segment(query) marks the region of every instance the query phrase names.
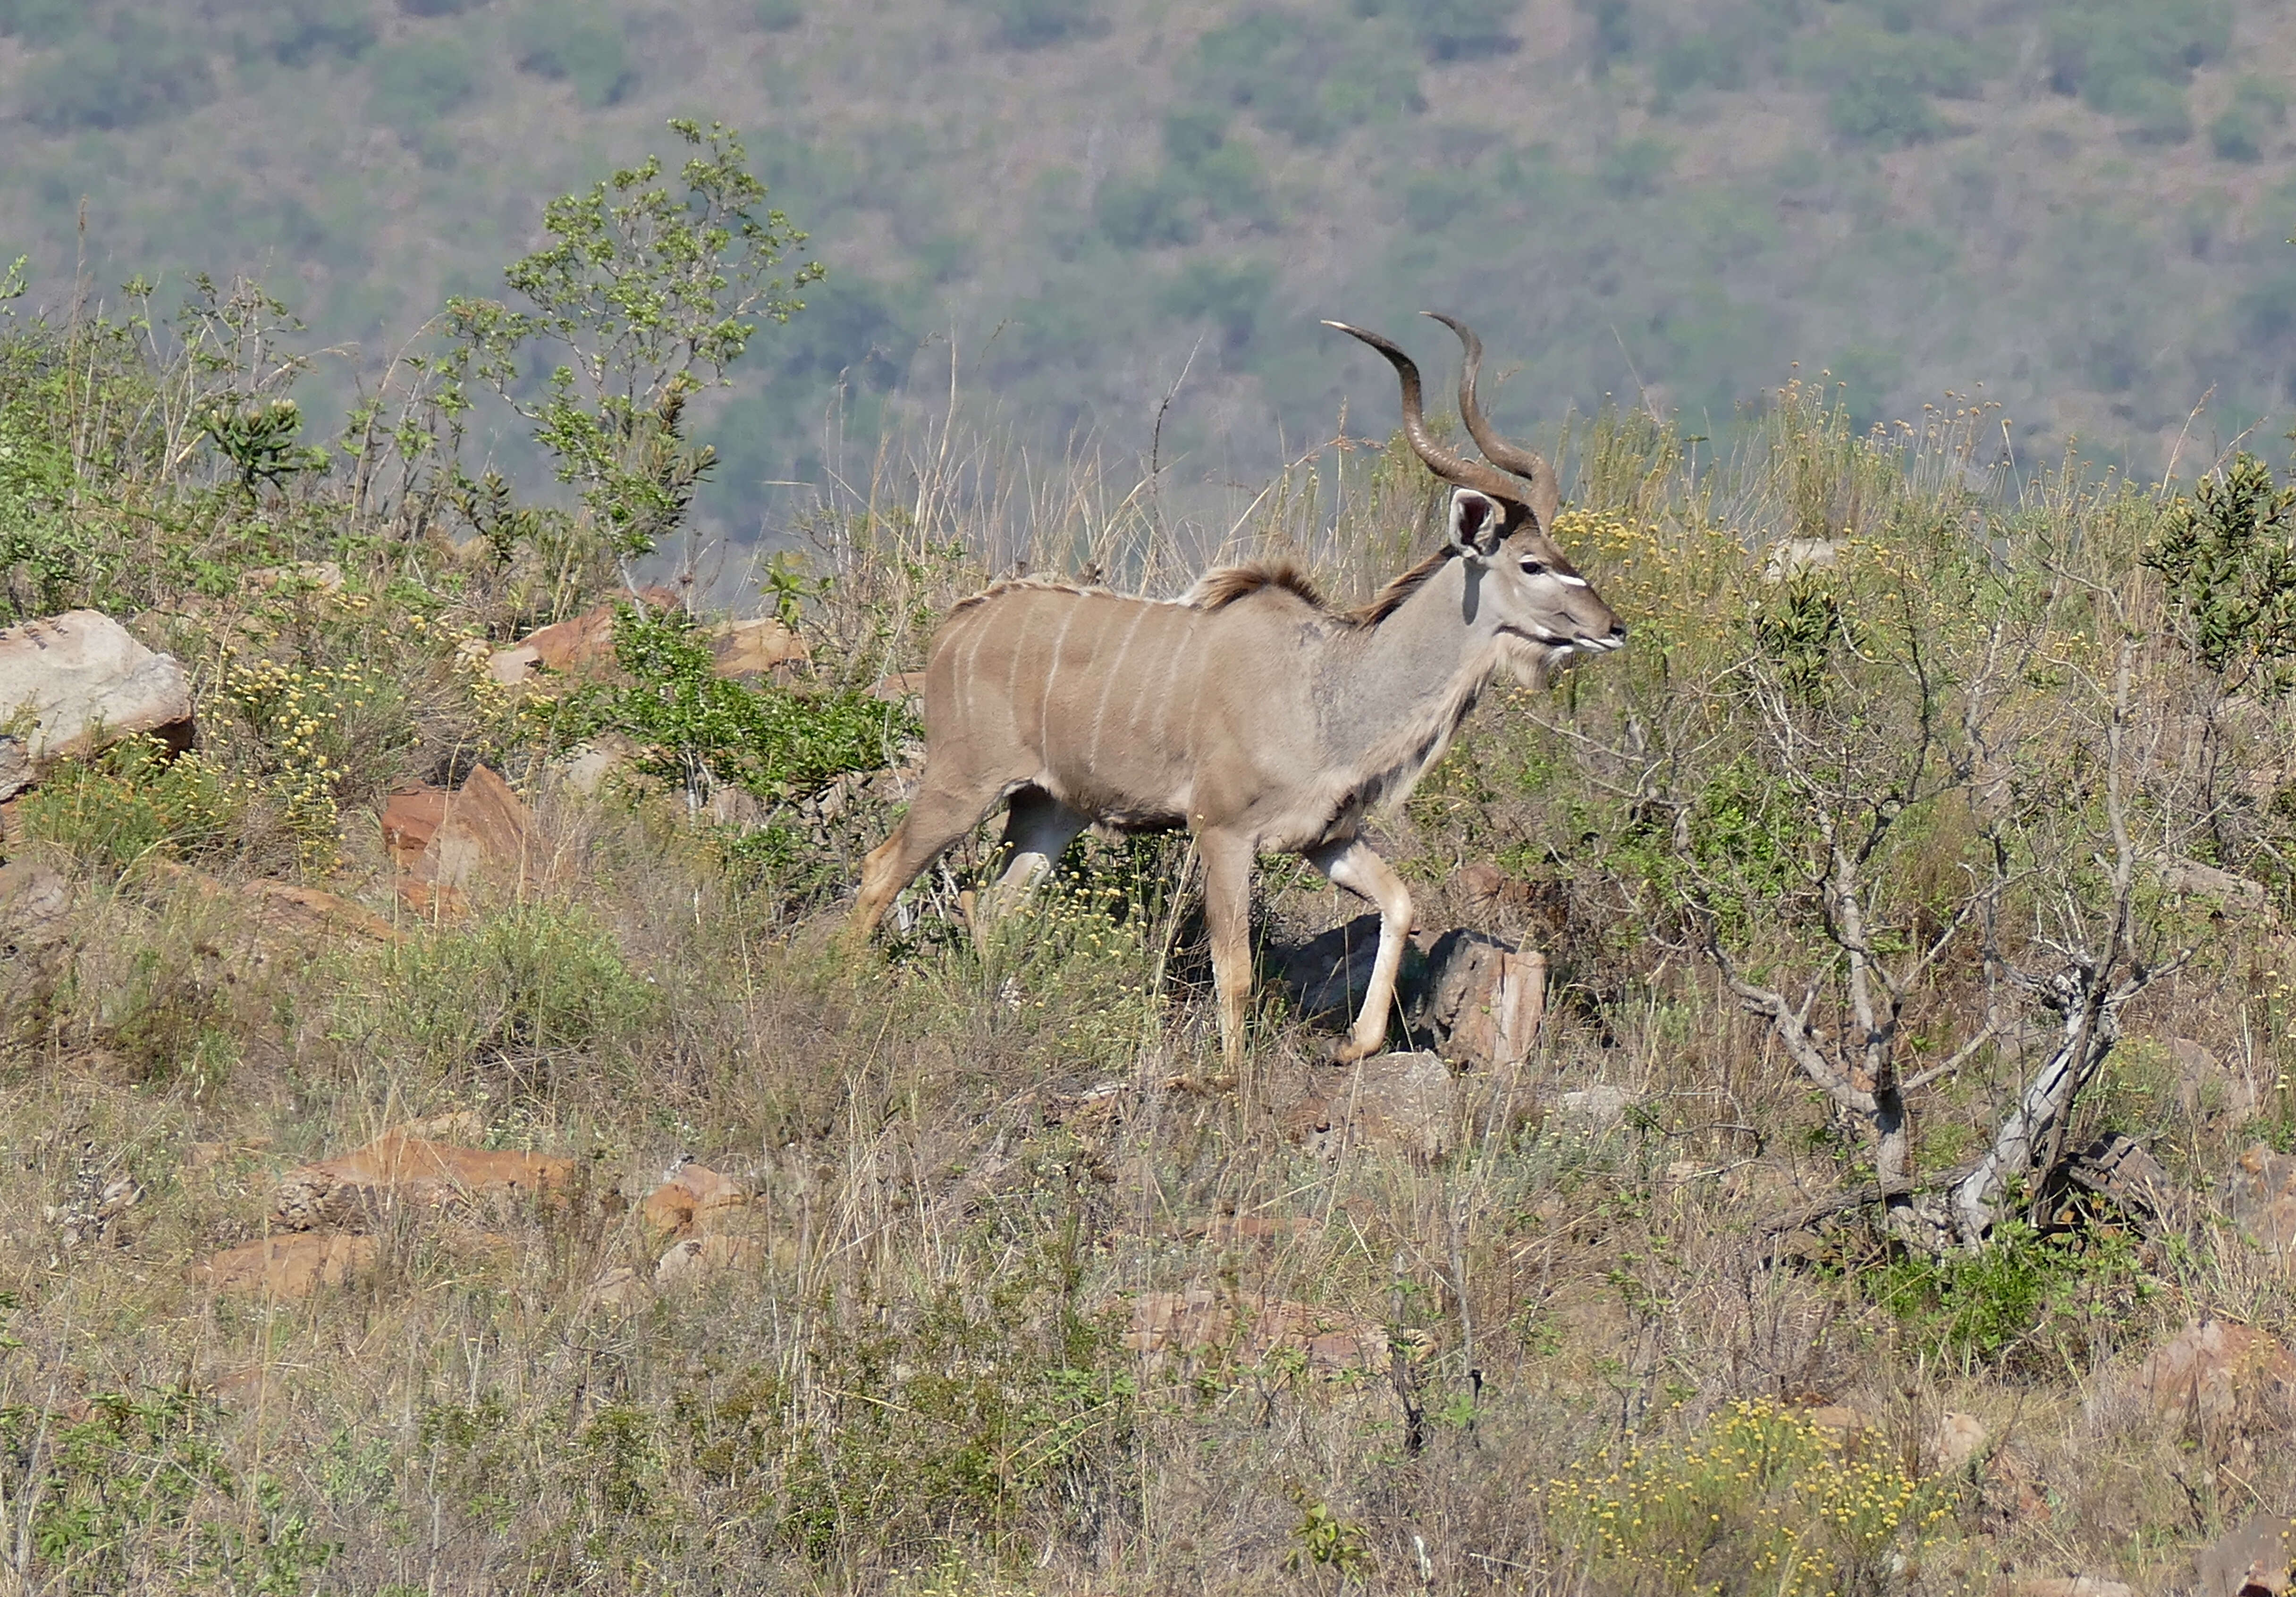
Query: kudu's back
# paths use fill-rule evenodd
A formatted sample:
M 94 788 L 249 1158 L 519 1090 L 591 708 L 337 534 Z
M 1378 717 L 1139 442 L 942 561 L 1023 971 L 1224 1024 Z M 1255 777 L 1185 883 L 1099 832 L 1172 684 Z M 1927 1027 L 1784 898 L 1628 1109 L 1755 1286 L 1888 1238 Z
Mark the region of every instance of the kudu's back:
M 1128 827 L 1185 824 L 1205 760 L 1234 755 L 1250 738 L 1248 700 L 1240 707 L 1235 690 L 1266 671 L 1271 649 L 1270 603 L 1246 602 L 1215 609 L 1037 584 L 1005 584 L 957 608 L 935 640 L 925 677 L 924 710 L 931 757 L 972 783 L 1039 786 L 1066 805 L 1096 820 Z

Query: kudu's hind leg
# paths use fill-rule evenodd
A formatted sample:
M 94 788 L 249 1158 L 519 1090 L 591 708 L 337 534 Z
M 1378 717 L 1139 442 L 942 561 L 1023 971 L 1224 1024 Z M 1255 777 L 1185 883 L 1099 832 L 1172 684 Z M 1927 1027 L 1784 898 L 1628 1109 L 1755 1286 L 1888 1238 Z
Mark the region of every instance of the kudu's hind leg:
M 1381 914 L 1380 939 L 1368 989 L 1348 1041 L 1335 1052 L 1340 1062 L 1354 1062 L 1378 1052 L 1384 1047 L 1405 943 L 1412 928 L 1413 906 L 1407 889 L 1390 866 L 1359 839 L 1309 851 L 1308 858 L 1334 883 L 1375 904 Z
M 906 817 L 889 839 L 865 857 L 857 901 L 848 926 L 848 937 L 856 946 L 867 939 L 900 891 L 936 858 L 979 823 L 1001 796 L 1001 786 L 937 784 L 930 770 Z
M 1029 787 L 1013 795 L 1003 841 L 1004 865 L 994 885 L 981 897 L 976 924 L 984 928 L 1015 907 L 1048 876 L 1070 843 L 1090 824 L 1090 819 L 1037 787 Z
M 1243 1062 L 1245 1022 L 1253 979 L 1250 941 L 1250 882 L 1257 848 L 1250 839 L 1209 830 L 1199 836 L 1198 844 L 1202 861 L 1206 913 L 1219 1018 L 1224 1065 L 1230 1077 L 1238 1077 Z

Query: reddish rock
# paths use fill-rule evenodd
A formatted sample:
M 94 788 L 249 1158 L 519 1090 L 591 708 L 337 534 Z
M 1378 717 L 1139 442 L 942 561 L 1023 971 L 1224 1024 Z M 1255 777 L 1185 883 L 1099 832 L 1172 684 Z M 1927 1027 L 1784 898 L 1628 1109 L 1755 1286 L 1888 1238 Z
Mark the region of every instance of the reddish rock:
M 1304 1355 L 1310 1368 L 1328 1372 L 1354 1368 L 1383 1368 L 1390 1358 L 1386 1329 L 1365 1316 L 1292 1300 L 1249 1296 L 1231 1298 L 1201 1287 L 1181 1291 L 1146 1291 L 1135 1299 L 1126 1347 L 1149 1356 L 1196 1355 L 1210 1352 L 1226 1354 L 1239 1363 L 1257 1364 L 1281 1351 Z
M 712 630 L 709 641 L 715 675 L 728 678 L 764 674 L 783 667 L 803 663 L 810 659 L 806 644 L 783 623 L 769 617 L 734 621 Z
M 2292 1565 L 2296 1565 L 2296 1525 L 2285 1515 L 2266 1513 L 2256 1515 L 2225 1534 L 2201 1552 L 2197 1560 L 2197 1597 L 2283 1597 L 2291 1588 Z
M 451 790 L 427 787 L 392 793 L 384 808 L 381 821 L 386 845 L 399 871 L 398 891 L 403 900 L 419 911 L 458 911 L 469 889 L 483 881 L 503 886 L 518 880 L 526 870 L 529 811 L 522 799 L 489 767 L 475 767 L 460 789 Z
M 576 1162 L 563 1157 L 473 1149 L 392 1132 L 345 1156 L 298 1167 L 283 1176 L 274 1201 L 278 1223 L 299 1230 L 324 1224 L 363 1224 L 378 1211 L 395 1203 L 433 1209 L 478 1200 L 529 1200 L 563 1193 L 571 1182 Z
M 13 859 L 0 866 L 0 956 L 48 947 L 62 940 L 70 897 L 67 883 L 58 872 L 30 859 Z
M 2192 1418 L 2205 1423 L 2219 1422 L 2261 1405 L 2285 1405 L 2296 1392 L 2296 1360 L 2276 1339 L 2250 1326 L 2210 1318 L 2194 1323 L 2152 1350 L 2135 1374 L 2129 1390 L 2164 1423 L 2178 1426 Z
M 156 733 L 178 749 L 190 746 L 193 710 L 188 679 L 175 658 L 150 651 L 109 617 L 94 610 L 77 610 L 0 630 L 0 799 L 8 798 L 37 782 L 53 764 L 66 758 L 88 758 L 132 734 Z
M 2235 1224 L 2255 1242 L 2285 1260 L 2296 1252 L 2296 1157 L 2277 1153 L 2266 1143 L 2257 1142 L 2243 1153 L 2236 1161 L 2228 1185 L 2229 1208 Z
M 869 696 L 885 702 L 898 704 L 922 698 L 926 673 L 922 670 L 893 674 L 879 680 L 867 690 Z
M 541 627 L 488 658 L 488 675 L 504 685 L 520 685 L 534 680 L 539 669 L 569 676 L 602 671 L 613 664 L 614 627 L 620 605 L 633 602 L 642 608 L 666 610 L 680 607 L 682 601 L 667 590 L 651 586 L 634 594 L 631 600 L 608 602 L 578 617 Z
M 264 1239 L 220 1252 L 193 1268 L 194 1281 L 214 1290 L 285 1300 L 305 1298 L 323 1287 L 339 1286 L 369 1271 L 378 1248 L 373 1238 L 329 1233 L 304 1232 Z
M 1513 1068 L 1527 1058 L 1543 1019 L 1547 965 L 1544 953 L 1520 948 L 1483 934 L 1459 928 L 1442 935 L 1428 955 L 1431 1019 L 1447 1037 L 1447 1056 L 1472 1069 Z
M 653 1284 L 661 1290 L 695 1286 L 734 1267 L 751 1265 L 760 1254 L 757 1244 L 747 1237 L 715 1233 L 687 1238 L 674 1244 L 657 1262 Z
M 641 1212 L 648 1225 L 662 1236 L 675 1238 L 716 1231 L 748 1203 L 749 1193 L 741 1183 L 700 1165 L 687 1164 L 681 1167 L 644 1200 Z

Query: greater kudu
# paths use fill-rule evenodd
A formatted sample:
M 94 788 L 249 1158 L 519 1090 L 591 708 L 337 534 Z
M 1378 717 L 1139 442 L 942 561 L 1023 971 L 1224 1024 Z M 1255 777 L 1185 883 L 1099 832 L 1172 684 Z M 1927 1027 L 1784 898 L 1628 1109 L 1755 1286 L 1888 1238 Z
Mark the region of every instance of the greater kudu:
M 1403 882 L 1358 835 L 1371 811 L 1399 801 L 1440 756 L 1478 694 L 1503 667 L 1533 683 L 1572 651 L 1609 651 L 1625 642 L 1625 628 L 1548 536 L 1559 495 L 1551 465 L 1495 433 L 1475 399 L 1480 343 L 1465 326 L 1443 316 L 1465 345 L 1460 413 L 1485 455 L 1525 480 L 1448 449 L 1424 424 L 1419 370 L 1401 348 L 1371 332 L 1329 323 L 1383 354 L 1400 377 L 1405 435 L 1421 460 L 1452 487 L 1447 544 L 1352 613 L 1327 607 L 1295 567 L 1268 562 L 1211 570 L 1180 601 L 1157 601 L 1033 580 L 1005 581 L 957 605 L 933 641 L 924 682 L 927 764 L 906 819 L 866 860 L 849 934 L 865 939 L 902 888 L 1006 798 L 1006 868 L 980 908 L 987 914 L 1037 882 L 1089 823 L 1136 831 L 1187 827 L 1200 850 L 1224 1053 L 1231 1073 L 1240 1065 L 1251 971 L 1248 930 L 1250 875 L 1259 852 L 1302 854 L 1333 881 L 1378 905 L 1382 930 L 1369 989 L 1339 1059 L 1358 1061 L 1382 1047 L 1413 905 Z

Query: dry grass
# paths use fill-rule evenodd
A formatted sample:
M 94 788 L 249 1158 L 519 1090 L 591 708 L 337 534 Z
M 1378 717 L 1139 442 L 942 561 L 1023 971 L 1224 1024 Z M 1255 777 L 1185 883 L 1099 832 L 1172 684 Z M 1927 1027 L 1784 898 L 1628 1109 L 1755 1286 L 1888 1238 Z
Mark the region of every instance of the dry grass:
M 1947 467 L 1970 435 L 1947 430 L 1901 461 L 1788 397 L 1768 455 L 1693 480 L 1664 433 L 1610 421 L 1583 442 L 1576 547 L 1652 638 L 1641 659 L 1572 676 L 1547 700 L 1498 694 L 1389 835 L 1432 926 L 1471 921 L 1543 942 L 1562 983 L 1540 1050 L 1518 1075 L 1475 1084 L 1458 1152 L 1433 1163 L 1360 1142 L 1323 1159 L 1285 1139 L 1279 1110 L 1311 1073 L 1319 1039 L 1268 1000 L 1241 1094 L 1200 1089 L 1213 1037 L 1174 847 L 1090 844 L 1031 933 L 978 953 L 951 930 L 947 889 L 925 883 L 906 933 L 858 963 L 826 952 L 835 907 L 725 859 L 676 806 L 552 792 L 543 748 L 512 743 L 435 651 L 381 653 L 390 624 L 347 616 L 336 645 L 401 660 L 409 732 L 399 769 L 480 743 L 531 782 L 545 884 L 387 945 L 261 932 L 229 900 L 90 850 L 53 852 L 75 889 L 62 944 L 0 961 L 9 1035 L 0 1166 L 0 1282 L 13 1297 L 0 1372 L 0 1558 L 25 1590 L 1057 1592 L 1782 1590 L 1775 1537 L 1884 1491 L 1920 1511 L 1794 1564 L 1809 1591 L 1975 1591 L 2005 1569 L 2179 1585 L 2194 1546 L 2257 1505 L 2290 1505 L 2286 1416 L 2262 1404 L 2177 1429 L 2126 1397 L 2125 1372 L 2161 1331 L 2204 1312 L 2296 1331 L 2289 1283 L 2225 1224 L 2211 1191 L 2248 1139 L 2286 1134 L 2284 1088 L 2245 1115 L 2178 1097 L 2161 1039 L 2192 1036 L 2270 1085 L 2287 1016 L 2250 978 L 2288 969 L 2272 911 L 2208 921 L 2206 951 L 2147 995 L 2081 1126 L 2130 1130 L 2200 1190 L 2189 1234 L 2145 1241 L 2102 1225 L 1992 1249 L 1985 1273 L 1939 1277 L 1852 1211 L 1757 1247 L 1765 1218 L 1841 1190 L 1862 1156 L 1639 881 L 1585 844 L 1628 810 L 1583 746 L 1630 723 L 1664 678 L 1703 670 L 1693 624 L 1767 602 L 1755 545 L 1846 527 L 1886 545 L 1915 522 L 2009 528 L 2055 515 L 2046 493 L 2005 506 Z M 1201 547 L 1281 544 L 1315 559 L 1333 593 L 1361 593 L 1401 561 L 1424 492 L 1392 455 L 1276 483 L 1235 525 L 1165 528 L 1130 494 L 1028 497 L 940 440 L 818 520 L 818 573 L 837 578 L 810 618 L 825 675 L 854 682 L 914 664 L 939 607 L 1013 558 L 1174 587 Z M 263 1231 L 269 1183 L 283 1167 L 446 1110 L 476 1110 L 492 1144 L 574 1155 L 577 1202 L 385 1222 L 372 1274 L 298 1303 L 250 1303 L 194 1285 L 193 1262 Z M 1143 1359 L 1122 1342 L 1138 1294 L 1185 1290 L 1293 1302 L 1390 1332 L 1392 1361 L 1334 1371 L 1282 1349 Z M 598 1304 L 592 1283 L 659 1255 L 632 1200 L 683 1156 L 749 1183 L 760 1248 L 745 1266 L 630 1307 Z M 2007 1047 L 1988 1052 L 1918 1110 L 1939 1165 L 1990 1126 L 2022 1066 Z M 1690 1524 L 1684 1472 L 1752 1427 L 1785 1463 Z M 1271 871 L 1264 911 L 1280 937 L 1354 913 L 1327 889 Z M 1945 1028 L 1982 985 L 1964 964 L 1917 998 L 1908 1026 Z M 334 888 L 388 902 L 351 807 Z M 1636 1107 L 1616 1125 L 1570 1118 L 1559 1094 L 1595 1084 L 1626 1088 Z M 1967 837 L 1939 823 L 1901 875 L 1917 902 Z M 1516 898 L 1470 901 L 1456 868 L 1498 857 L 1528 886 Z M 1795 1414 L 1815 1402 L 1854 1405 L 1873 1429 L 1839 1447 Z M 1983 1427 L 1976 1455 L 1941 1470 L 1931 1444 L 1948 1411 Z M 891 818 L 881 804 L 816 845 L 832 866 Z M 121 1175 L 143 1197 L 100 1226 L 75 1225 Z M 439 630 L 485 629 L 488 585 L 475 581 Z M 1783 913 L 1764 956 L 1816 959 Z M 2070 502 L 2093 528 L 2136 511 L 2095 496 Z M 1615 1521 L 1621 1503 L 1672 1514 L 1666 1535 Z M 1603 1484 L 1627 1456 L 1676 1485 Z

